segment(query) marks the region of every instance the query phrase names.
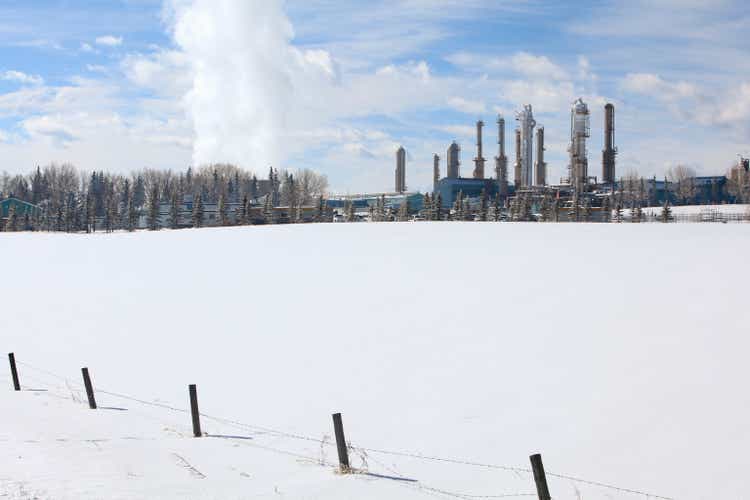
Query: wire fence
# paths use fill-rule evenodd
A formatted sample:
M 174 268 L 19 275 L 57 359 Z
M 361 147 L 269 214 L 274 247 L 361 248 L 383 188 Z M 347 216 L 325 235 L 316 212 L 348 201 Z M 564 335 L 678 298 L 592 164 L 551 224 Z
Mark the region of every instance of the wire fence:
M 362 453 L 364 459 L 373 459 L 369 454 L 385 455 L 446 464 L 503 471 L 516 474 L 533 475 L 533 469 L 525 467 L 485 463 L 458 458 L 442 457 L 402 451 L 356 446 L 349 441 L 346 446 L 350 451 Z M 335 447 L 335 443 L 326 438 L 318 438 L 253 424 L 200 412 L 202 418 L 227 426 L 252 432 L 258 435 L 268 435 L 312 443 L 322 447 Z M 675 498 L 656 494 L 637 489 L 623 487 L 570 475 L 546 471 L 546 475 L 554 478 L 622 493 L 658 500 L 673 500 Z M 412 486 L 422 491 L 453 498 L 472 499 L 483 499 L 525 497 L 536 497 L 537 493 L 507 493 L 495 495 L 477 495 L 453 492 L 428 486 L 414 479 Z M 191 410 L 158 401 L 150 401 L 144 398 L 98 388 L 95 392 L 115 398 L 159 409 L 181 414 L 189 414 Z M 17 364 L 62 382 L 64 385 L 53 386 L 32 376 L 24 375 L 24 377 L 56 389 L 63 389 L 80 391 L 85 388 L 83 384 L 69 378 L 22 361 L 16 361 Z M 283 454 L 328 467 L 337 467 L 322 457 L 315 457 L 270 446 L 240 440 L 243 445 Z M 381 476 L 369 473 L 370 477 L 378 478 L 404 480 L 401 474 L 379 461 L 372 460 L 395 475 L 393 476 Z M 75 402 L 84 404 L 83 397 L 74 397 Z M 355 470 L 353 472 L 368 474 L 367 470 Z M 69 398 L 63 394 L 51 394 L 60 397 Z M 35 390 L 25 386 L 21 386 L 27 390 Z M 231 438 L 231 436 L 214 436 L 219 437 Z

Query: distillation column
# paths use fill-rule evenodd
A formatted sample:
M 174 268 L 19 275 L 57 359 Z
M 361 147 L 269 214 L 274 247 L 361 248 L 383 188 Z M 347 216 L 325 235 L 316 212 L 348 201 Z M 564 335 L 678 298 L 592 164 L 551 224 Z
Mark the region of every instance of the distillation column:
M 540 127 L 537 131 L 537 151 L 536 156 L 537 158 L 535 166 L 535 185 L 540 186 L 545 186 L 547 183 L 546 168 L 547 166 L 544 160 L 544 153 L 545 149 L 544 144 L 544 127 Z
M 570 170 L 570 183 L 576 192 L 580 193 L 584 192 L 588 181 L 588 161 L 587 156 L 586 141 L 590 136 L 590 120 L 589 111 L 587 106 L 582 99 L 578 99 L 575 103 L 571 111 L 571 140 L 569 149 L 570 157 L 569 172 Z
M 501 196 L 507 196 L 508 192 L 507 158 L 505 154 L 505 119 L 499 114 L 497 119 L 498 129 L 498 156 L 495 157 L 495 163 L 496 177 L 498 184 L 498 191 Z
M 484 125 L 483 121 L 479 120 L 476 124 L 477 144 L 477 156 L 474 160 L 475 164 L 475 168 L 472 176 L 476 179 L 484 179 L 485 175 L 485 164 L 486 160 L 483 156 L 482 131 Z
M 438 188 L 438 184 L 440 179 L 440 156 L 434 153 L 433 160 L 433 192 L 437 192 Z
M 522 159 L 521 148 L 521 131 L 517 128 L 515 131 L 515 154 L 516 152 L 514 167 L 514 184 L 517 189 L 521 187 L 522 183 L 522 167 L 521 163 Z
M 525 105 L 523 111 L 517 113 L 517 119 L 520 123 L 521 139 L 521 187 L 531 187 L 533 183 L 533 133 L 536 123 L 533 117 L 532 109 L 532 105 Z
M 399 147 L 396 154 L 396 162 L 397 164 L 395 174 L 395 192 L 402 193 L 406 191 L 405 173 L 406 167 L 406 152 L 403 147 Z
M 616 173 L 615 169 L 617 150 L 615 143 L 615 109 L 613 104 L 607 103 L 605 107 L 604 147 L 602 165 L 602 183 L 614 185 L 616 177 Z
M 449 147 L 447 151 L 447 178 L 458 178 L 460 174 L 460 146 L 454 141 Z

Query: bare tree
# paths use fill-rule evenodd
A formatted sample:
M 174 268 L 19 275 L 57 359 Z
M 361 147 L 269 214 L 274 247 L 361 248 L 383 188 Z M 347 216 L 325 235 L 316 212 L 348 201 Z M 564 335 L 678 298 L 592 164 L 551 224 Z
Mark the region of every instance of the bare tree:
M 680 199 L 684 204 L 694 199 L 696 192 L 695 180 L 696 174 L 695 170 L 689 167 L 682 165 L 677 165 L 677 166 L 670 168 L 667 173 L 667 177 L 672 184 L 673 191 L 678 199 Z

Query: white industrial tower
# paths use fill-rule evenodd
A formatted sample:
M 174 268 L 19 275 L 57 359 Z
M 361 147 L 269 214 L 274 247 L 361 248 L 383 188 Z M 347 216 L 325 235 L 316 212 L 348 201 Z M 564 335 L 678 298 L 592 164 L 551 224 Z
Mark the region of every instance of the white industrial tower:
M 570 183 L 576 192 L 583 193 L 588 180 L 588 164 L 586 144 L 586 139 L 590 137 L 590 120 L 589 109 L 580 97 L 574 104 L 571 113 L 571 141 L 569 149 L 570 157 L 569 172 L 570 170 Z
M 531 105 L 525 105 L 523 111 L 516 114 L 516 118 L 519 123 L 519 127 L 521 138 L 521 159 L 520 170 L 521 178 L 520 187 L 525 188 L 533 186 L 533 136 L 536 125 L 536 121 L 534 120 Z
M 496 177 L 498 184 L 499 194 L 506 197 L 508 190 L 507 158 L 505 154 L 505 121 L 501 114 L 497 118 L 498 132 L 498 156 L 495 157 L 495 165 Z

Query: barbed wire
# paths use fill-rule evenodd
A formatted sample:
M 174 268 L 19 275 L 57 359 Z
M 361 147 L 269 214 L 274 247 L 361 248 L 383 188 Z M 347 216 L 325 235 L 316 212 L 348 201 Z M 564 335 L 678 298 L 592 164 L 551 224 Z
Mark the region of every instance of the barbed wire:
M 454 458 L 440 457 L 408 452 L 348 445 L 348 448 L 369 453 L 376 453 L 407 458 L 498 470 L 517 473 L 534 474 L 530 468 L 485 463 Z M 331 442 L 317 438 L 256 425 L 203 413 L 198 413 L 204 418 L 227 425 L 252 431 L 259 431 L 285 438 L 312 442 L 326 446 L 334 446 Z M 655 494 L 643 491 L 585 479 L 569 475 L 546 471 L 547 475 L 555 478 L 631 494 L 638 495 L 659 500 L 674 500 L 674 498 Z M 186 414 L 189 410 L 158 402 L 149 401 L 120 393 L 100 389 L 96 392 L 141 404 Z M 16 362 L 22 365 L 79 387 L 84 387 L 81 383 L 74 382 L 65 377 L 21 361 Z M 503 498 L 498 496 L 475 496 L 458 494 L 457 498 Z M 310 460 L 315 460 L 302 455 L 298 456 Z M 258 448 L 262 445 L 253 444 Z M 435 488 L 434 492 L 441 492 Z

